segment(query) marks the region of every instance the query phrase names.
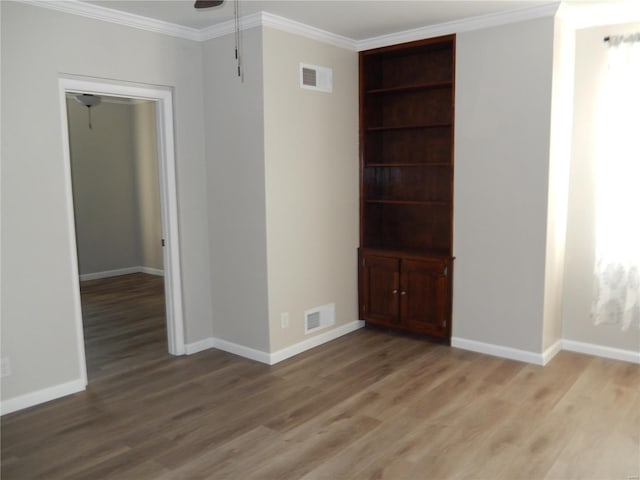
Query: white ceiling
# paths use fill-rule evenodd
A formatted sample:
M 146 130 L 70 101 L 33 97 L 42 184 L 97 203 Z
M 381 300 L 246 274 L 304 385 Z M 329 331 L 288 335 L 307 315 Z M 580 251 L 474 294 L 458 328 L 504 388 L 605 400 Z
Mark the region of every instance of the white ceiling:
M 373 0 L 239 0 L 239 15 L 244 16 L 263 11 L 358 41 L 378 36 L 480 16 L 507 12 L 556 3 L 549 0 L 503 0 L 495 1 L 473 0 L 389 0 L 385 1 Z M 233 19 L 233 0 L 228 0 L 221 6 L 203 10 L 195 10 L 192 0 L 81 0 L 94 5 L 197 29 L 201 29 L 228 21 Z

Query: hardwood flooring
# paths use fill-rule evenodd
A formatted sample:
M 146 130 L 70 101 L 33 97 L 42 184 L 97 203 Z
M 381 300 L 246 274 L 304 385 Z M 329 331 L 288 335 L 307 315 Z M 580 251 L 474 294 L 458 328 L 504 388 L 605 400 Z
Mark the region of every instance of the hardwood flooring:
M 145 362 L 123 361 L 117 368 L 104 366 L 85 392 L 2 417 L 2 479 L 194 479 L 483 479 L 636 479 L 640 474 L 640 366 L 562 351 L 546 368 L 463 351 L 417 339 L 363 329 L 271 367 L 213 349 L 186 357 L 171 357 L 163 353 Z
M 81 282 L 80 286 L 88 377 L 90 382 L 106 376 L 122 373 L 133 366 L 155 361 L 168 356 L 165 309 L 164 286 L 164 277 L 137 273 L 108 278 Z

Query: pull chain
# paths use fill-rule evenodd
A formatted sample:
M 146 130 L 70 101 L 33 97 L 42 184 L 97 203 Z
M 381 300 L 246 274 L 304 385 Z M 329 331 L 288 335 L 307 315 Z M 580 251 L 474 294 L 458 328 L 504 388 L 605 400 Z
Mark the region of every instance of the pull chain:
M 241 57 L 241 39 L 240 30 L 239 7 L 239 0 L 234 0 L 234 10 L 235 32 L 235 58 L 237 62 L 237 74 L 243 82 L 242 62 Z

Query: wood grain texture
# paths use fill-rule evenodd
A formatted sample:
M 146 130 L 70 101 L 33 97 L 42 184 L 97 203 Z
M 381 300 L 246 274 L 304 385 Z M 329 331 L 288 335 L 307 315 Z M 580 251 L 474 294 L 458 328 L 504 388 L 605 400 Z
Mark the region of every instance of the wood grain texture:
M 163 277 L 139 273 L 108 278 L 81 282 L 80 286 L 88 377 L 90 381 L 105 376 L 118 373 L 134 364 L 152 362 L 168 355 Z
M 563 351 L 545 368 L 487 356 L 375 330 L 360 330 L 271 367 L 213 349 L 188 357 L 169 357 L 159 334 L 151 336 L 155 351 L 132 338 L 134 330 L 148 336 L 149 316 L 124 303 L 127 318 L 138 317 L 140 329 L 123 320 L 116 322 L 123 330 L 97 328 L 99 315 L 114 319 L 120 302 L 105 302 L 94 311 L 96 324 L 92 331 L 121 340 L 119 361 L 100 361 L 109 355 L 96 355 L 94 376 L 87 391 L 2 417 L 2 479 L 189 479 L 457 479 L 461 478 L 510 479 L 628 479 L 640 475 L 640 366 Z M 157 304 L 140 291 L 140 310 L 156 311 Z M 94 289 L 106 297 L 116 294 L 96 284 Z M 125 289 L 133 296 L 131 284 Z

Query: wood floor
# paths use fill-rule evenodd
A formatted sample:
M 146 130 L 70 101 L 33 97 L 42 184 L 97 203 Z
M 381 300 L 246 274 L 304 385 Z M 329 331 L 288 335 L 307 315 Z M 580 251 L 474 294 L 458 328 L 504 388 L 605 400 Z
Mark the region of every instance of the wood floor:
M 135 362 L 136 342 L 115 351 L 124 356 L 122 362 L 105 362 L 85 392 L 2 417 L 2 479 L 248 479 L 448 479 L 471 478 L 502 479 L 637 479 L 640 474 L 640 366 L 561 351 L 546 368 L 476 354 L 416 339 L 363 329 L 271 367 L 212 349 L 189 357 L 170 357 L 159 348 L 155 359 L 147 352 L 146 361 Z M 110 331 L 112 337 L 126 343 L 130 336 Z
M 111 375 L 122 373 L 134 366 L 168 357 L 165 310 L 164 285 L 164 277 L 140 273 L 81 282 L 81 295 L 86 357 L 89 382 Z

